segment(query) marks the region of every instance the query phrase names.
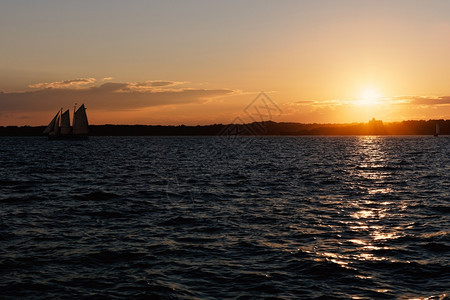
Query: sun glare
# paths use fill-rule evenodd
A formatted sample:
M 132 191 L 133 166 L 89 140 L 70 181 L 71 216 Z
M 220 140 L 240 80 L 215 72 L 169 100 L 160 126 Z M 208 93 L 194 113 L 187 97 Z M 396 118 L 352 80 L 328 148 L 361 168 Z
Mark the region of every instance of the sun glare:
M 365 89 L 362 93 L 358 102 L 359 105 L 372 105 L 377 104 L 378 101 L 381 96 L 376 90 L 372 89 Z

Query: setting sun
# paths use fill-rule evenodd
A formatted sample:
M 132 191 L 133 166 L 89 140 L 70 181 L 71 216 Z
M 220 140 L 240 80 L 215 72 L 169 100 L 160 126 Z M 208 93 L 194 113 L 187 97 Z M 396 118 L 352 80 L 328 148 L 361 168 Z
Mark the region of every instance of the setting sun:
M 378 101 L 381 97 L 381 96 L 376 90 L 372 89 L 365 89 L 362 93 L 358 101 L 358 104 L 361 105 L 374 105 L 378 103 Z

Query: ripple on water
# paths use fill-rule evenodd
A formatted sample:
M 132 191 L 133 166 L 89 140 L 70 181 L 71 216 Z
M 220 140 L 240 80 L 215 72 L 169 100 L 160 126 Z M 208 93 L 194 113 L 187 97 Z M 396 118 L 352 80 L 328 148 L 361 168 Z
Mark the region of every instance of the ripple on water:
M 72 143 L 50 143 L 40 138 L 3 138 L 0 147 L 0 163 L 5 171 L 0 174 L 0 284 L 4 298 L 175 298 L 208 298 L 403 299 L 412 298 L 445 299 L 448 293 L 449 223 L 448 183 L 446 179 L 450 163 L 450 139 L 419 137 L 240 137 L 233 140 L 217 137 L 94 137 L 88 141 Z

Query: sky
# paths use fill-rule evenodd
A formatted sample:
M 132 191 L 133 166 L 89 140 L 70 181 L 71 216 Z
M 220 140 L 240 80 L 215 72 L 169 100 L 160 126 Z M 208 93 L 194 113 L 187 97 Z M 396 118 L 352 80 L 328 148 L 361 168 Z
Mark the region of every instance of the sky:
M 450 0 L 379 0 L 375 1 L 355 0 L 268 1 L 264 0 L 194 0 L 186 1 L 108 0 L 80 1 L 52 0 L 1 0 L 0 5 L 0 125 L 47 125 L 58 110 L 85 104 L 90 124 L 109 124 L 188 125 L 243 122 L 264 119 L 282 122 L 319 123 L 341 123 L 364 122 L 374 118 L 389 122 L 407 120 L 450 119 Z

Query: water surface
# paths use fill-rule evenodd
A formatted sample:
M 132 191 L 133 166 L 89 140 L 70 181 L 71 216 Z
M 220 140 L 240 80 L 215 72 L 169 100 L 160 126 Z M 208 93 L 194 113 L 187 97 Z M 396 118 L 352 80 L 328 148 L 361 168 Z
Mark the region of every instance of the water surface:
M 450 137 L 151 137 L 93 137 L 88 141 L 48 141 L 44 138 L 0 138 L 0 283 L 2 298 L 51 298 L 104 297 L 108 299 L 143 296 L 167 299 L 190 298 L 241 298 L 366 299 L 445 298 L 450 285 L 449 259 Z

